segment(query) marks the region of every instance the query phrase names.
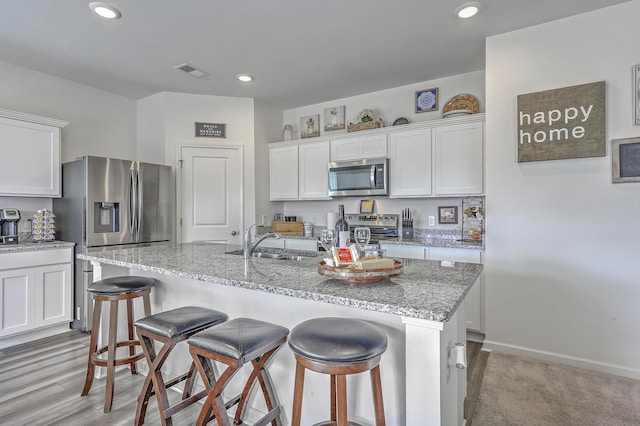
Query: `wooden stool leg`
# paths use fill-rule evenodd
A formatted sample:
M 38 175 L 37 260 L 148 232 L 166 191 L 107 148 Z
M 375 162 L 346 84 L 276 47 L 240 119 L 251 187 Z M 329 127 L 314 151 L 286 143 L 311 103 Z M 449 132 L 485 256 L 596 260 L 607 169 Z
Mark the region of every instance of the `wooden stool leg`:
M 304 383 L 305 367 L 298 362 L 296 362 L 296 368 L 294 390 L 293 410 L 292 417 L 292 426 L 300 426 L 301 422 L 301 416 L 302 402 Z
M 271 357 L 279 348 L 279 346 L 252 361 L 253 369 L 243 389 L 234 419 L 234 424 L 238 425 L 242 424 L 242 420 L 246 408 L 246 404 L 249 394 L 254 383 L 257 379 L 260 384 L 267 408 L 267 412 L 274 410 L 275 394 L 269 377 L 264 367 Z M 275 426 L 280 425 L 280 416 L 277 416 L 271 423 Z
M 192 395 L 195 382 L 196 379 L 195 368 L 196 370 L 195 363 L 192 362 L 187 374 L 186 380 L 183 391 L 182 398 L 184 400 L 188 398 Z
M 110 412 L 112 406 L 114 391 L 114 382 L 115 366 L 117 343 L 117 330 L 118 308 L 118 300 L 111 300 L 110 304 L 109 331 L 107 358 L 107 374 L 105 396 L 104 412 L 106 413 Z
M 348 426 L 347 413 L 346 381 L 346 375 L 337 375 L 336 379 L 337 383 L 337 422 L 338 426 Z
M 147 337 L 140 334 L 139 337 L 141 341 L 142 345 L 141 345 L 149 366 L 149 372 L 145 378 L 140 395 L 139 394 L 135 418 L 134 419 L 134 426 L 141 426 L 144 422 L 149 399 L 153 391 L 152 372 L 152 365 L 156 358 L 154 345 L 152 340 Z
M 375 412 L 376 426 L 385 426 L 386 424 L 384 412 L 383 399 L 381 383 L 380 368 L 377 364 L 371 371 L 371 377 Z
M 208 395 L 201 410 L 198 418 L 196 422 L 197 426 L 204 426 L 210 421 L 210 414 L 212 410 L 219 426 L 226 426 L 230 424 L 226 411 L 225 403 L 222 398 L 221 393 L 229 380 L 234 376 L 239 369 L 233 366 L 228 366 L 217 381 L 207 376 L 207 374 L 203 364 L 207 362 L 202 356 L 192 353 L 198 369 L 204 382 L 208 392 Z
M 94 357 L 97 350 L 97 341 L 99 333 L 100 320 L 102 304 L 101 301 L 96 301 L 94 298 L 94 303 L 92 324 L 92 328 L 88 358 L 86 380 L 80 396 L 84 396 L 88 394 L 93 382 L 95 371 Z
M 129 341 L 133 341 L 135 338 L 134 332 L 133 305 L 133 300 L 128 298 L 126 302 L 127 306 L 127 317 L 128 339 Z M 132 374 L 137 374 L 137 362 L 132 362 L 130 365 L 130 369 Z M 129 356 L 133 357 L 136 353 L 134 345 L 129 345 Z
M 336 409 L 336 400 L 337 402 L 336 388 L 337 384 L 336 383 L 336 376 L 332 374 L 330 377 L 330 420 L 334 422 L 337 420 Z

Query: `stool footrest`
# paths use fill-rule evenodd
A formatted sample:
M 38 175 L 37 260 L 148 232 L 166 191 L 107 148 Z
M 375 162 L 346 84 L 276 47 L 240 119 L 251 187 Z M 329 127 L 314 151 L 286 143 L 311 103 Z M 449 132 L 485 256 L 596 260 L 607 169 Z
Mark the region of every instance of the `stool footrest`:
M 107 345 L 100 348 L 94 353 L 93 360 L 94 365 L 104 367 L 108 366 L 108 360 L 99 357 L 109 350 L 109 346 Z M 114 364 L 116 366 L 131 364 L 135 362 L 144 358 L 144 354 L 141 352 L 124 358 L 116 358 Z M 121 347 L 130 347 L 139 346 L 142 344 L 136 340 L 129 340 L 127 341 L 121 341 L 116 343 L 116 348 Z

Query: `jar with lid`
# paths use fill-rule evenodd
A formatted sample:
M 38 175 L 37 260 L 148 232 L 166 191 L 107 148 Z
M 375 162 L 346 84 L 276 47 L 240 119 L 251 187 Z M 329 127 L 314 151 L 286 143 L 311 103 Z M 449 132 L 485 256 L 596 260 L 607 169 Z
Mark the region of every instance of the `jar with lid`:
M 287 125 L 284 125 L 283 136 L 283 140 L 286 141 L 292 140 L 293 136 L 293 132 L 292 125 Z

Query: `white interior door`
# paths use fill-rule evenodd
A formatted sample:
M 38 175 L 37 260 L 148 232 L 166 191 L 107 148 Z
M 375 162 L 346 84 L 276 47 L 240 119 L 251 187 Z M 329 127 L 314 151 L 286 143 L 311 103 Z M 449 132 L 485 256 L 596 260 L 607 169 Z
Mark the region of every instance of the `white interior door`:
M 243 173 L 240 147 L 221 148 L 213 147 L 194 147 L 182 146 L 181 151 L 181 206 L 182 242 L 205 241 L 219 243 L 240 244 L 243 211 L 242 206 L 242 177 Z

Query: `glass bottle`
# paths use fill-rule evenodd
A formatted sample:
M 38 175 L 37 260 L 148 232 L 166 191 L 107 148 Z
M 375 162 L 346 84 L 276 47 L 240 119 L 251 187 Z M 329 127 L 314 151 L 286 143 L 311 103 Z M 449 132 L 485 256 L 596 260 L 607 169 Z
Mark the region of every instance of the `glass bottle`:
M 348 222 L 345 220 L 344 205 L 339 205 L 339 218 L 335 226 L 336 231 L 338 235 L 338 247 L 350 247 L 350 235 Z

